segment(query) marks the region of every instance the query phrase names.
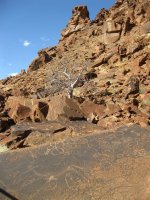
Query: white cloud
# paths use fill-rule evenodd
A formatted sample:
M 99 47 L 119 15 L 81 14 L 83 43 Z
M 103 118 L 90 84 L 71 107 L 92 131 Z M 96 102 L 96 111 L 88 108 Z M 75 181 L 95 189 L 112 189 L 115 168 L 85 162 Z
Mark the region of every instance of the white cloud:
M 11 73 L 13 74 L 9 74 L 9 76 L 15 76 L 19 74 L 20 73 Z
M 23 46 L 28 47 L 31 43 L 27 40 L 26 39 L 23 43 Z

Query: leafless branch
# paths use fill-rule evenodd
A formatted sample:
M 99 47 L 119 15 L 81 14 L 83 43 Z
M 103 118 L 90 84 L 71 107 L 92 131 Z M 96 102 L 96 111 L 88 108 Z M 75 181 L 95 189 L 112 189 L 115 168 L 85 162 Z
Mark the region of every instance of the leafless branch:
M 57 68 L 56 67 L 54 72 L 53 70 L 53 74 L 50 78 L 49 76 L 48 85 L 50 85 L 50 89 L 53 90 L 52 93 L 58 92 L 65 89 L 67 90 L 67 93 L 69 98 L 72 98 L 73 94 L 73 89 L 78 86 L 78 85 L 82 80 L 84 73 L 87 69 L 88 65 L 88 63 L 84 63 L 84 65 L 79 65 L 74 63 L 73 65 L 69 64 L 70 63 L 66 61 L 62 63 L 60 63 L 60 64 Z M 82 67 L 79 67 L 80 66 Z

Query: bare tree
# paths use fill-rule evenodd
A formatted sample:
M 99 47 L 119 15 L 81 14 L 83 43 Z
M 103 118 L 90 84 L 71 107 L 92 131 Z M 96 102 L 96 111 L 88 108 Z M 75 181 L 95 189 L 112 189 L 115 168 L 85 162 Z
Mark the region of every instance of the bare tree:
M 50 92 L 54 94 L 54 93 L 59 92 L 65 90 L 67 91 L 68 98 L 72 98 L 73 96 L 73 92 L 74 88 L 78 86 L 79 84 L 81 85 L 85 81 L 84 78 L 84 74 L 86 73 L 88 65 L 88 63 L 80 64 L 75 63 L 70 65 L 68 61 L 64 61 L 63 63 L 61 62 L 53 71 L 51 77 L 48 77 L 47 86 Z

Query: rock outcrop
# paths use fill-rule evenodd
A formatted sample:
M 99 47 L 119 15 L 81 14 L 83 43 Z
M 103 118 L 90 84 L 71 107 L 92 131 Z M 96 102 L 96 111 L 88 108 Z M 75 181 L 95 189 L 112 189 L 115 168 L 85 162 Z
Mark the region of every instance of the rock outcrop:
M 56 47 L 50 47 L 52 48 L 48 48 L 42 49 L 42 50 L 38 52 L 38 57 L 34 59 L 30 65 L 29 64 L 28 72 L 33 71 L 35 71 L 42 67 L 43 67 L 43 65 L 51 61 L 56 55 Z
M 60 115 L 69 121 L 71 119 L 85 119 L 90 122 L 97 124 L 100 128 L 108 129 L 127 124 L 138 124 L 145 127 L 150 125 L 150 54 L 149 50 L 150 46 L 150 0 L 119 0 L 108 10 L 102 9 L 93 21 L 90 20 L 88 10 L 86 6 L 79 6 L 74 8 L 72 12 L 72 16 L 66 27 L 62 32 L 62 36 L 57 46 L 44 49 L 38 52 L 38 56 L 31 64 L 26 72 L 23 72 L 14 77 L 10 77 L 0 81 L 0 87 L 3 94 L 0 97 L 0 112 L 6 112 L 8 119 L 12 119 L 17 123 L 23 120 L 31 119 L 29 121 L 37 122 L 47 120 L 54 120 L 58 119 Z M 61 81 L 65 81 L 65 79 L 58 82 L 59 86 L 59 91 L 55 84 L 55 74 L 60 73 L 66 74 L 66 79 L 73 76 L 78 77 L 81 73 L 80 81 L 73 89 L 73 99 L 70 100 L 66 98 L 66 88 L 61 87 Z M 10 98 L 14 98 L 13 102 L 18 103 L 16 106 L 6 106 L 10 103 Z M 19 101 L 20 98 L 30 99 L 28 104 Z M 41 112 L 41 106 L 47 105 L 47 111 Z M 68 68 L 71 74 L 67 75 L 67 70 Z M 54 92 L 50 92 L 52 87 Z M 33 104 L 30 102 L 39 102 Z M 85 68 L 86 72 L 82 73 Z
M 72 12 L 72 16 L 66 28 L 67 29 L 65 29 L 61 32 L 62 36 L 62 40 L 70 35 L 75 32 L 80 31 L 84 29 L 86 25 L 90 23 L 89 12 L 87 8 L 87 6 L 78 6 L 74 8 Z

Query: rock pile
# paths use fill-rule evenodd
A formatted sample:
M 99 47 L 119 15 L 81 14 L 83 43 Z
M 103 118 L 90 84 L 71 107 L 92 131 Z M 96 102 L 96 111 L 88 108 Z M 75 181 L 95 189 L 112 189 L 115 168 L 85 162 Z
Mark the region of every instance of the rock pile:
M 62 32 L 62 36 L 57 46 L 44 49 L 38 52 L 38 56 L 31 64 L 26 72 L 24 71 L 17 76 L 8 78 L 0 81 L 0 86 L 2 93 L 7 95 L 0 95 L 1 113 L 6 111 L 7 115 L 4 121 L 1 116 L 1 124 L 5 124 L 5 120 L 13 120 L 14 123 L 25 121 L 39 122 L 47 120 L 57 120 L 61 115 L 61 120 L 66 119 L 83 119 L 96 124 L 102 128 L 108 129 L 127 124 L 138 124 L 145 127 L 150 125 L 150 32 L 150 0 L 117 0 L 114 6 L 108 10 L 102 9 L 93 21 L 90 20 L 88 10 L 86 6 L 79 6 L 74 8 L 72 12 L 72 16 L 67 26 Z M 82 74 L 82 82 L 74 88 L 73 93 L 74 98 L 70 100 L 65 97 L 65 91 L 63 90 L 51 94 L 47 85 L 48 81 L 54 77 L 54 73 L 59 73 L 59 67 L 65 66 L 70 69 L 71 73 L 78 75 L 82 70 L 86 62 L 86 73 Z M 5 126 L 1 125 L 1 132 L 7 129 Z M 69 60 L 68 65 L 65 63 Z

